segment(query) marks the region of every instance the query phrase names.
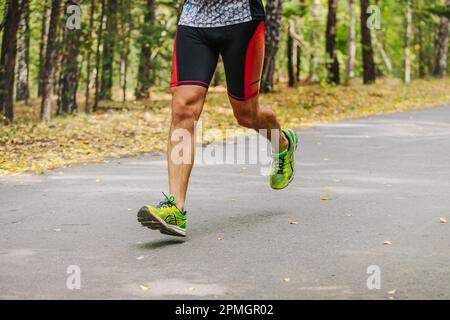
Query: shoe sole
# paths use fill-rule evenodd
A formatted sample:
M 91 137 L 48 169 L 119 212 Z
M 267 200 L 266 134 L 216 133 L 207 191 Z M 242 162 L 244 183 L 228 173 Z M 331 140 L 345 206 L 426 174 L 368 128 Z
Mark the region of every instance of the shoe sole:
M 298 147 L 298 137 L 296 133 L 294 131 L 294 135 L 296 140 L 295 142 L 296 142 L 295 150 L 292 157 L 293 158 L 294 168 L 292 177 L 290 179 L 286 185 L 282 188 L 276 188 L 270 187 L 274 190 L 282 190 L 288 187 L 290 183 L 294 180 L 296 171 L 295 158 L 295 152 L 297 151 Z
M 158 216 L 154 214 L 146 207 L 142 207 L 139 211 L 137 216 L 137 220 L 145 227 L 149 228 L 153 230 L 159 230 L 162 234 L 181 237 L 186 237 L 186 231 L 178 226 L 171 225 L 167 223 Z

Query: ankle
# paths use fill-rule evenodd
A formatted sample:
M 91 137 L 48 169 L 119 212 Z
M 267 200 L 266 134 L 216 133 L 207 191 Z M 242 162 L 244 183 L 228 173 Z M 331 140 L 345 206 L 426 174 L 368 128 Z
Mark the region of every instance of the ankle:
M 284 133 L 284 132 L 281 131 L 281 135 L 280 136 L 278 150 L 275 149 L 274 152 L 276 154 L 280 154 L 289 149 L 290 143 L 289 139 L 288 139 Z
M 184 201 L 177 201 L 176 203 L 176 207 L 182 212 L 184 212 L 185 208 L 184 209 L 185 205 Z
M 290 142 L 288 138 L 287 137 L 283 131 L 282 134 L 282 138 L 280 140 L 280 152 L 281 152 L 289 148 L 290 144 Z

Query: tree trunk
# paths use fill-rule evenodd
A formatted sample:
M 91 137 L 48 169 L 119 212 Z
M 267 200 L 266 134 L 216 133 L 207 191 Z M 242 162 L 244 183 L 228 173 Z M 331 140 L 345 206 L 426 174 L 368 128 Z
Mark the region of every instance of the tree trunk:
M 299 37 L 295 33 L 296 25 L 295 21 L 291 19 L 289 22 L 287 34 L 287 59 L 288 79 L 288 83 L 289 87 L 295 87 L 300 80 L 300 67 L 301 59 L 300 54 L 301 56 L 300 46 L 297 39 L 295 39 Z
M 44 78 L 45 62 L 45 55 L 47 48 L 48 35 L 50 23 L 51 8 L 51 4 L 50 0 L 44 0 L 44 8 L 42 20 L 41 37 L 40 49 L 39 60 L 39 75 L 38 92 L 38 96 L 41 97 L 42 95 L 42 91 L 43 87 L 42 80 Z
M 153 48 L 152 46 L 155 20 L 155 0 L 147 0 L 146 13 L 144 17 L 144 22 L 141 39 L 141 47 L 140 60 L 138 74 L 138 81 L 137 86 L 135 92 L 136 99 L 146 99 L 150 98 L 150 89 L 153 83 L 153 78 L 150 73 L 151 71 L 152 64 L 151 60 Z
M 412 5 L 411 0 L 407 1 L 406 13 L 406 17 L 405 40 L 405 63 L 404 70 L 405 72 L 404 79 L 406 83 L 410 83 L 411 81 L 411 50 L 410 46 L 412 35 Z
M 275 68 L 276 56 L 279 46 L 280 33 L 281 29 L 282 7 L 282 0 L 267 0 L 266 5 L 266 39 L 265 52 L 264 65 L 262 75 L 261 92 L 268 92 L 273 90 L 274 82 L 274 74 Z
M 5 110 L 6 119 L 10 122 L 12 122 L 14 118 L 14 93 L 15 71 L 15 66 L 17 47 L 17 33 L 19 25 L 20 11 L 19 4 L 19 0 L 9 0 L 7 4 L 4 29 L 3 32 L 2 47 L 0 55 L 0 109 L 1 111 Z
M 113 73 L 113 69 L 115 48 L 117 32 L 117 0 L 107 0 L 106 25 L 106 32 L 104 36 L 103 47 L 102 67 L 101 84 L 100 95 L 100 99 L 105 100 L 112 100 Z
M 62 114 L 73 113 L 77 111 L 77 104 L 76 97 L 78 86 L 78 58 L 80 45 L 81 31 L 76 29 L 72 30 L 64 27 L 63 32 L 61 68 L 59 79 L 58 93 L 57 110 L 58 115 Z M 65 8 L 67 13 L 67 8 L 71 5 L 76 5 L 75 0 L 70 0 L 66 2 Z
M 348 0 L 349 25 L 348 32 L 348 41 L 347 46 L 348 50 L 347 57 L 347 80 L 352 80 L 355 76 L 356 52 L 356 26 L 355 5 L 354 0 Z
M 294 54 L 296 61 L 296 69 L 295 74 L 296 84 L 300 83 L 301 77 L 301 46 L 298 44 L 296 44 L 295 49 L 295 56 Z
M 443 15 L 440 20 L 439 28 L 436 39 L 435 50 L 435 60 L 434 75 L 437 77 L 445 77 L 447 73 L 448 48 L 449 40 L 449 27 L 450 29 L 449 19 L 447 16 Z M 446 6 L 450 8 L 450 0 L 446 0 Z
M 287 59 L 288 79 L 288 86 L 290 87 L 294 87 L 295 85 L 295 77 L 294 56 L 294 40 L 291 33 L 290 26 L 289 26 L 287 34 L 287 46 L 286 44 L 287 52 Z M 289 21 L 289 24 L 291 24 L 291 21 Z
M 101 50 L 101 46 L 103 39 L 103 29 L 104 19 L 106 7 L 106 0 L 102 0 L 101 11 L 100 21 L 99 26 L 97 33 L 97 40 L 96 59 L 96 63 L 95 86 L 95 98 L 94 102 L 93 111 L 95 112 L 97 111 L 100 98 L 100 70 Z
M 363 62 L 363 78 L 364 84 L 369 84 L 374 83 L 376 78 L 375 69 L 374 57 L 372 43 L 371 35 L 371 31 L 368 26 L 367 22 L 370 16 L 367 12 L 370 4 L 370 0 L 360 0 L 361 10 L 361 20 L 360 18 L 361 26 L 361 35 L 362 52 Z
M 422 21 L 418 21 L 418 27 L 417 25 L 418 31 L 418 38 L 419 52 L 418 57 L 419 55 L 419 77 L 423 79 L 426 75 L 425 66 L 425 58 L 424 41 L 423 32 Z
M 51 13 L 50 17 L 49 30 L 47 39 L 47 43 L 45 55 L 45 59 L 43 75 L 42 82 L 42 92 L 41 115 L 41 120 L 45 122 L 49 121 L 51 117 L 51 101 L 52 85 L 54 57 L 55 44 L 56 44 L 57 29 L 60 11 L 61 4 L 61 0 L 52 0 Z
M 92 45 L 93 41 L 92 32 L 94 28 L 95 1 L 96 0 L 91 0 L 90 7 L 89 25 L 87 45 L 86 66 L 86 71 L 85 94 L 85 112 L 88 113 L 91 111 L 90 102 L 89 100 L 90 96 L 91 68 L 91 63 Z
M 127 85 L 128 67 L 129 63 L 128 58 L 128 54 L 127 54 L 123 56 L 122 55 L 121 64 L 121 77 L 122 97 L 122 101 L 124 102 L 126 101 Z
M 56 37 L 54 53 L 53 54 L 54 59 L 53 64 L 53 79 L 52 84 L 53 86 L 52 91 L 58 93 L 59 89 L 60 81 L 54 81 L 60 78 L 63 67 L 62 62 L 63 64 L 63 53 L 64 39 L 66 26 L 66 22 L 64 19 L 65 13 L 63 13 L 63 17 L 59 18 Z M 65 2 L 70 0 L 62 0 L 61 3 L 61 9 L 59 10 L 65 11 Z
M 127 84 L 129 63 L 130 45 L 130 40 L 132 31 L 132 27 L 131 6 L 130 0 L 121 0 L 120 4 L 122 12 L 120 22 L 121 20 L 121 29 L 123 34 L 120 39 L 121 43 L 120 58 L 120 85 L 122 89 L 122 99 L 125 103 L 127 96 Z
M 318 72 L 318 59 L 319 55 L 318 50 L 319 46 L 318 39 L 319 19 L 321 4 L 320 0 L 313 0 L 312 9 L 311 13 L 312 17 L 311 41 L 311 45 L 310 66 L 309 75 L 310 81 L 315 82 L 319 81 Z
M 16 100 L 20 101 L 25 100 L 28 104 L 29 94 L 29 57 L 30 41 L 29 18 L 29 0 L 20 0 L 21 12 L 19 25 L 18 40 L 18 56 L 17 61 L 18 65 L 17 72 L 16 96 Z
M 328 0 L 328 13 L 326 33 L 326 40 L 327 64 L 328 75 L 327 80 L 328 83 L 340 84 L 340 71 L 336 48 L 337 18 L 337 14 L 338 0 Z
M 426 34 L 427 52 L 427 68 L 429 71 L 429 73 L 434 75 L 435 61 L 435 51 L 436 47 L 435 46 L 436 36 L 434 28 L 429 24 L 427 26 L 426 24 L 426 29 L 425 36 Z

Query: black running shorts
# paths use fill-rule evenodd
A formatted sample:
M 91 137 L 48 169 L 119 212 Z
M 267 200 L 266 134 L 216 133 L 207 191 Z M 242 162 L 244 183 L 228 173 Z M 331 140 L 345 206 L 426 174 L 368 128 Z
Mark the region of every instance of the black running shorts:
M 218 62 L 219 55 L 221 55 L 224 63 L 229 97 L 238 100 L 245 101 L 259 94 L 261 76 L 264 58 L 265 38 L 265 22 L 261 20 L 219 27 L 202 28 L 179 25 L 176 35 L 173 54 L 171 86 L 196 85 L 208 88 Z

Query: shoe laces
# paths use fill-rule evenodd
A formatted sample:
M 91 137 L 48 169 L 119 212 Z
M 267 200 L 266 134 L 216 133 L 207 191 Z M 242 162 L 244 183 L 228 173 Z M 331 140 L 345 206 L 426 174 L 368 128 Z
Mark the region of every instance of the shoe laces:
M 277 169 L 277 173 L 280 174 L 284 172 L 284 170 L 286 163 L 286 156 L 282 156 L 280 157 L 276 157 L 275 160 L 275 166 Z
M 159 203 L 157 207 L 160 208 L 170 207 L 175 206 L 176 208 L 176 200 L 174 196 L 172 195 L 167 196 L 163 191 L 163 194 L 165 198 L 165 199 Z

